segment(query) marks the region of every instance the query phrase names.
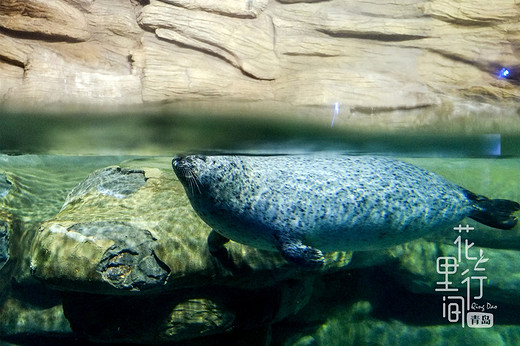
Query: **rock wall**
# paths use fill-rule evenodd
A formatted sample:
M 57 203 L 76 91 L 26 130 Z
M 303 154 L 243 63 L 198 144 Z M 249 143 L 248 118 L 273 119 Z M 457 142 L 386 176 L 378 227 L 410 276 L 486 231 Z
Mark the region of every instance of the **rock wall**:
M 281 0 L 57 0 L 50 2 L 38 0 L 5 0 L 0 3 L 0 103 L 30 105 L 51 103 L 108 104 L 134 104 L 215 97 L 219 99 L 280 102 L 295 105 L 329 105 L 337 102 L 354 109 L 405 109 L 436 105 L 451 100 L 475 100 L 487 102 L 513 102 L 519 98 L 520 40 L 520 2 L 513 0 L 461 0 L 343 1 Z M 509 76 L 497 77 L 502 66 L 510 69 Z

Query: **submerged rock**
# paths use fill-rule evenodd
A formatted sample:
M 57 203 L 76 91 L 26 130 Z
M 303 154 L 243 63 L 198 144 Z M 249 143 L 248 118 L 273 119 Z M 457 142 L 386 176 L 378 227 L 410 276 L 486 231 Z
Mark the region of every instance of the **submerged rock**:
M 0 219 L 0 271 L 9 258 L 9 238 L 10 228 L 9 224 L 5 221 Z
M 226 245 L 230 260 L 223 264 L 209 253 L 206 242 L 210 229 L 194 212 L 181 185 L 167 165 L 168 169 L 147 168 L 143 170 L 115 168 L 103 169 L 95 172 L 72 190 L 59 214 L 54 218 L 44 223 L 34 240 L 31 252 L 31 268 L 34 275 L 48 284 L 61 290 L 74 290 L 95 293 L 123 294 L 129 291 L 139 291 L 152 290 L 164 292 L 180 288 L 214 284 L 256 288 L 267 286 L 302 273 L 304 269 L 287 263 L 278 253 L 267 252 L 232 242 Z M 347 266 L 350 256 L 344 253 L 329 254 L 326 270 L 333 270 Z
M 454 344 L 503 345 L 518 344 L 520 336 L 519 318 L 517 312 L 518 306 L 513 304 L 498 303 L 498 310 L 493 311 L 495 322 L 492 328 L 469 328 L 467 324 L 462 328 L 462 320 L 449 322 L 442 314 L 443 300 L 441 296 L 433 294 L 421 294 L 410 292 L 405 286 L 406 282 L 389 270 L 383 270 L 380 266 L 327 275 L 315 282 L 314 293 L 309 302 L 298 314 L 279 324 L 273 326 L 271 344 L 278 345 L 366 345 L 391 345 L 414 344 L 442 345 L 450 342 Z
M 12 182 L 8 180 L 7 176 L 4 173 L 0 173 L 0 198 L 3 197 L 7 196 L 7 193 L 8 195 L 10 191 L 12 186 Z
M 98 341 L 152 343 L 181 341 L 245 329 L 249 329 L 278 321 L 296 312 L 307 303 L 312 291 L 313 280 L 289 280 L 271 288 L 255 291 L 218 287 L 210 287 L 176 291 L 172 294 L 129 297 L 98 295 L 79 293 L 65 293 L 64 310 L 75 331 L 91 340 Z
M 149 231 L 121 222 L 100 221 L 74 224 L 66 229 L 56 226 L 50 231 L 55 233 L 64 232 L 70 237 L 76 238 L 79 242 L 88 241 L 89 238 L 113 243 L 104 253 L 96 271 L 101 274 L 104 280 L 116 288 L 134 290 L 140 290 L 150 286 L 152 287 L 160 284 L 164 284 L 169 270 L 164 264 L 160 262 L 154 253 L 154 249 L 157 245 L 156 240 Z
M 100 341 L 149 343 L 184 340 L 238 330 L 268 325 L 295 313 L 306 304 L 311 294 L 314 279 L 324 272 L 332 272 L 347 267 L 351 254 L 342 252 L 327 254 L 325 269 L 312 271 L 288 263 L 277 253 L 263 251 L 233 242 L 225 245 L 227 251 L 225 259 L 213 257 L 208 250 L 207 238 L 211 230 L 194 212 L 181 184 L 171 170 L 169 158 L 158 165 L 136 169 L 132 168 L 111 167 L 94 172 L 70 192 L 60 212 L 53 218 L 42 224 L 33 241 L 30 251 L 31 274 L 49 287 L 65 292 L 64 310 L 73 330 L 91 340 Z
M 14 269 L 13 246 L 13 220 L 11 215 L 4 210 L 0 210 L 0 306 L 4 299 L 8 294 L 7 286 L 8 287 L 12 277 Z M 0 318 L 1 320 L 1 313 Z
M 143 170 L 134 170 L 122 169 L 119 167 L 110 167 L 99 170 L 93 173 L 81 183 L 74 188 L 69 194 L 65 203 L 65 205 L 72 203 L 75 199 L 80 198 L 93 190 L 97 190 L 100 194 L 121 198 L 129 197 L 145 184 L 146 180 Z
M 63 313 L 60 293 L 48 289 L 30 277 L 27 261 L 27 250 L 26 243 L 31 237 L 32 229 L 19 219 L 20 215 L 12 215 L 6 210 L 0 210 L 0 344 L 7 342 L 15 344 L 33 344 L 35 340 L 50 340 L 55 337 L 61 340 L 64 337 L 69 337 L 72 333 L 68 322 Z
M 72 337 L 72 331 L 69 323 L 63 312 L 63 307 L 60 300 L 60 293 L 46 290 L 41 287 L 31 287 L 32 291 L 27 290 L 22 292 L 18 289 L 16 294 L 12 294 L 0 307 L 0 345 L 4 339 L 17 344 L 34 344 L 37 339 L 39 344 L 42 340 L 52 340 L 51 337 L 57 337 L 59 342 L 65 337 Z
M 520 293 L 517 289 L 520 285 L 520 278 L 515 274 L 520 266 L 520 252 L 516 250 L 470 247 L 466 255 L 465 250 L 465 240 L 462 240 L 461 253 L 461 259 L 455 273 L 449 276 L 450 288 L 458 289 L 452 295 L 465 295 L 467 287 L 465 279 L 470 278 L 470 288 L 474 296 L 478 296 L 481 288 L 480 277 L 485 277 L 482 283 L 482 297 L 474 302 L 485 305 L 487 300 L 509 304 L 520 304 Z M 442 270 L 437 268 L 437 260 L 441 257 L 450 257 L 454 259 L 458 259 L 458 246 L 454 244 L 442 244 L 421 239 L 387 250 L 387 264 L 393 258 L 395 265 L 386 265 L 386 270 L 390 273 L 411 292 L 425 294 L 436 294 L 435 288 L 443 288 L 437 283 L 445 280 Z
M 440 345 L 448 343 L 471 345 L 506 345 L 517 344 L 520 340 L 520 327 L 512 325 L 495 325 L 491 328 L 477 329 L 467 327 L 462 328 L 460 323 L 446 324 L 419 325 L 392 319 L 373 319 L 370 303 L 365 301 L 361 301 L 348 308 L 344 308 L 330 316 L 325 323 L 316 329 L 313 334 L 304 336 L 296 335 L 285 342 L 285 344 L 301 346 L 308 345 L 327 345 L 336 346 L 345 345 L 344 341 L 349 340 L 348 345 L 362 345 L 366 344 L 377 345 L 421 344 Z

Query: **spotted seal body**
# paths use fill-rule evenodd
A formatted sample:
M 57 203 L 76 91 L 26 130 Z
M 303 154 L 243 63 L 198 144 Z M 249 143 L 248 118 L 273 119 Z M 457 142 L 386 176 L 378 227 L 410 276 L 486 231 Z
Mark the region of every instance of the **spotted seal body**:
M 492 226 L 505 229 L 513 227 L 518 220 L 510 214 L 520 208 L 518 203 L 505 200 L 492 200 L 474 194 L 438 175 L 404 162 L 381 157 L 338 156 L 190 156 L 174 158 L 172 164 L 176 174 L 184 186 L 192 205 L 201 218 L 223 236 L 241 243 L 262 249 L 280 251 L 288 261 L 309 265 L 321 264 L 323 260 L 321 251 L 372 250 L 406 242 L 455 224 L 467 216 Z

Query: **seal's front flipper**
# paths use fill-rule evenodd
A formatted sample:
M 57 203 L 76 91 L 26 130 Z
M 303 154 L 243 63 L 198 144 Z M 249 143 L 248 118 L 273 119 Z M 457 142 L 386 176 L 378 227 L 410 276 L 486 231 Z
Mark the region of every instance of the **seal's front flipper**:
M 279 239 L 280 243 L 280 247 L 279 248 L 281 252 L 283 257 L 288 261 L 305 267 L 312 268 L 321 268 L 324 264 L 324 258 L 323 253 L 319 250 L 309 246 L 304 245 L 301 241 L 293 241 L 283 240 Z
M 233 268 L 234 266 L 233 260 L 231 256 L 224 245 L 230 240 L 223 236 L 214 230 L 212 230 L 209 235 L 207 241 L 209 251 L 213 257 L 215 257 L 220 263 L 229 268 Z
M 213 254 L 220 252 L 218 251 L 226 250 L 224 246 L 226 243 L 230 241 L 230 240 L 214 230 L 212 230 L 209 235 L 207 240 L 209 251 Z
M 513 228 L 518 223 L 518 218 L 512 214 L 520 210 L 520 204 L 513 201 L 502 199 L 489 199 L 486 197 L 477 195 L 465 190 L 467 196 L 474 204 L 474 208 L 469 217 L 488 226 L 505 230 Z

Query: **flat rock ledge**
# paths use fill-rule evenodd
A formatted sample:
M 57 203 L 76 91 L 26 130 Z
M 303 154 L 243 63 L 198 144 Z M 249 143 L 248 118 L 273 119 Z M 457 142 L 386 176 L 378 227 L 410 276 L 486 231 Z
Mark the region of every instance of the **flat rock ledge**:
M 149 1 L 99 0 L 61 0 L 50 3 L 37 0 L 11 0 L 0 3 L 0 104 L 31 105 L 54 103 L 109 105 L 127 105 L 213 98 L 246 101 L 263 101 L 302 106 L 331 105 L 339 101 L 344 107 L 371 111 L 420 108 L 460 102 L 512 103 L 519 99 L 520 61 L 520 7 L 517 1 L 497 0 L 490 6 L 487 0 L 453 2 L 446 0 L 371 1 L 255 0 L 154 0 Z M 508 75 L 498 76 L 502 68 L 510 69 Z

